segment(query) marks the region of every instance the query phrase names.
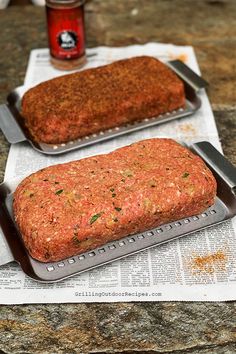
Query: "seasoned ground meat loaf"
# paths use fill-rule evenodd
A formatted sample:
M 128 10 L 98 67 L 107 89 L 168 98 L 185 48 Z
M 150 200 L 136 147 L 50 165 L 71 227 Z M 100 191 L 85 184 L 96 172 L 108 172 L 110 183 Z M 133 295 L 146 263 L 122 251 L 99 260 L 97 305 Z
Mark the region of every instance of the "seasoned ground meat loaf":
M 155 58 L 142 56 L 118 61 L 106 66 L 90 69 L 60 77 L 39 84 L 25 93 L 22 100 L 22 116 L 31 136 L 35 141 L 54 144 L 66 142 L 107 129 L 149 117 L 153 117 L 179 108 L 185 105 L 184 87 L 182 81 L 165 65 Z
M 18 225 L 26 246 L 31 256 L 43 262 L 59 260 L 94 248 L 127 235 L 153 228 L 161 224 L 196 214 L 201 212 L 214 203 L 216 192 L 216 182 L 211 172 L 200 158 L 171 139 L 152 139 L 141 141 L 114 151 L 108 154 L 91 157 L 80 160 L 49 167 L 39 171 L 24 179 L 15 191 L 13 204 L 15 219 Z

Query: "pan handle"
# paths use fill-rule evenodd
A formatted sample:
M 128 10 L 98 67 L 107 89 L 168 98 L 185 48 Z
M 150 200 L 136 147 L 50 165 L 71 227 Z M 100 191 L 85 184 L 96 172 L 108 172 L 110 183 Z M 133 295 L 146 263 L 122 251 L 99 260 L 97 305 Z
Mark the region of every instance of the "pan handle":
M 167 64 L 171 69 L 175 71 L 175 72 L 179 77 L 196 91 L 198 91 L 203 88 L 205 88 L 208 86 L 208 82 L 198 75 L 180 60 L 172 60 L 167 63 Z
M 10 107 L 6 104 L 1 104 L 0 107 L 0 128 L 8 141 L 8 142 L 13 144 L 16 143 L 21 142 L 26 140 L 26 137 L 23 132 L 16 120 L 14 116 L 14 112 L 11 111 Z
M 209 166 L 228 186 L 231 190 L 231 191 L 235 196 L 236 198 L 236 167 L 232 164 L 210 143 L 206 141 L 201 141 L 203 142 L 198 142 L 193 144 L 192 147 L 198 155 L 204 159 L 204 160 Z
M 0 266 L 4 265 L 15 260 L 15 258 L 11 249 L 12 249 L 10 245 L 7 240 L 8 231 L 11 236 L 11 231 L 9 231 L 9 225 L 8 220 L 5 213 L 5 205 L 6 195 L 10 192 L 8 187 L 4 181 L 0 186 Z
M 14 257 L 9 247 L 4 235 L 3 234 L 1 228 L 0 230 L 0 266 L 4 265 L 10 262 L 14 261 Z

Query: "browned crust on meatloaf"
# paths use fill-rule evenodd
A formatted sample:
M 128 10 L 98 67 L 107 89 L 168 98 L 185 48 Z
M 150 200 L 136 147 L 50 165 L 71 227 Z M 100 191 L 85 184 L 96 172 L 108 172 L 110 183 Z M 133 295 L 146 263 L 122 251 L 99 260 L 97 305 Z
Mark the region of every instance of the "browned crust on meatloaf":
M 35 141 L 54 144 L 66 142 L 104 130 L 121 125 L 175 110 L 185 105 L 184 87 L 182 81 L 164 64 L 152 57 L 143 56 L 118 61 L 108 65 L 96 68 L 90 69 L 56 78 L 39 84 L 25 93 L 22 100 L 22 114 L 26 126 Z
M 55 261 L 83 252 L 124 236 L 156 227 L 161 224 L 200 213 L 214 203 L 216 192 L 216 182 L 211 172 L 200 158 L 171 139 L 151 139 L 138 142 L 110 153 L 87 158 L 81 160 L 53 166 L 41 170 L 24 179 L 18 187 L 14 195 L 14 215 L 27 248 L 32 257 L 44 262 Z

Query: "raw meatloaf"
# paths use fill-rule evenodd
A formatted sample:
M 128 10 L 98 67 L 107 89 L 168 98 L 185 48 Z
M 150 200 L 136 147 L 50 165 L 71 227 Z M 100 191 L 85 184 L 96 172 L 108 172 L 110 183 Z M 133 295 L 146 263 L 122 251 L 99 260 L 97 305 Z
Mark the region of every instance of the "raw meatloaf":
M 211 172 L 200 158 L 171 139 L 151 139 L 138 142 L 105 155 L 100 155 L 49 167 L 34 173 L 22 181 L 16 190 L 13 203 L 15 219 L 27 248 L 32 257 L 44 262 L 60 260 L 100 246 L 112 240 L 153 228 L 161 224 L 200 213 L 213 204 L 216 193 L 216 182 Z
M 185 103 L 184 87 L 182 81 L 165 65 L 155 58 L 142 56 L 118 61 L 106 66 L 90 69 L 60 77 L 44 82 L 27 91 L 23 97 L 22 104 L 22 116 L 31 136 L 35 141 L 54 144 L 66 142 L 104 130 L 149 117 L 153 117 L 183 107 Z

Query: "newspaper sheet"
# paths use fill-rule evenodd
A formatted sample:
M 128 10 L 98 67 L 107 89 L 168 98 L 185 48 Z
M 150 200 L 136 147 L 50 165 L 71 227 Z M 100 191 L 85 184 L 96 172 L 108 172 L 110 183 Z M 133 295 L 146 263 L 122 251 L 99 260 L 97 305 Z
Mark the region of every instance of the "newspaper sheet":
M 27 277 L 16 263 L 10 263 L 0 268 L 0 304 L 43 303 L 91 302 L 148 301 L 223 301 L 236 299 L 236 222 L 235 218 L 220 225 L 136 254 L 54 284 L 47 284 L 36 282 Z M 202 101 L 202 106 L 198 112 L 192 116 L 150 128 L 99 144 L 58 156 L 46 156 L 36 151 L 26 142 L 12 145 L 10 151 L 5 174 L 6 180 L 25 176 L 41 168 L 54 164 L 73 160 L 96 154 L 110 151 L 138 140 L 153 137 L 169 137 L 189 143 L 204 140 L 210 141 L 217 149 L 221 150 L 219 139 L 212 111 L 206 94 L 203 89 L 199 94 Z M 83 69 L 102 65 L 118 59 L 141 55 L 150 55 L 158 58 L 163 61 L 177 58 L 182 60 L 196 72 L 200 73 L 193 48 L 188 46 L 183 47 L 166 44 L 149 43 L 143 46 L 138 45 L 118 48 L 98 47 L 87 50 L 88 62 Z M 66 73 L 55 69 L 50 65 L 48 49 L 35 49 L 31 53 L 24 85 L 29 88 L 42 81 L 61 75 Z

